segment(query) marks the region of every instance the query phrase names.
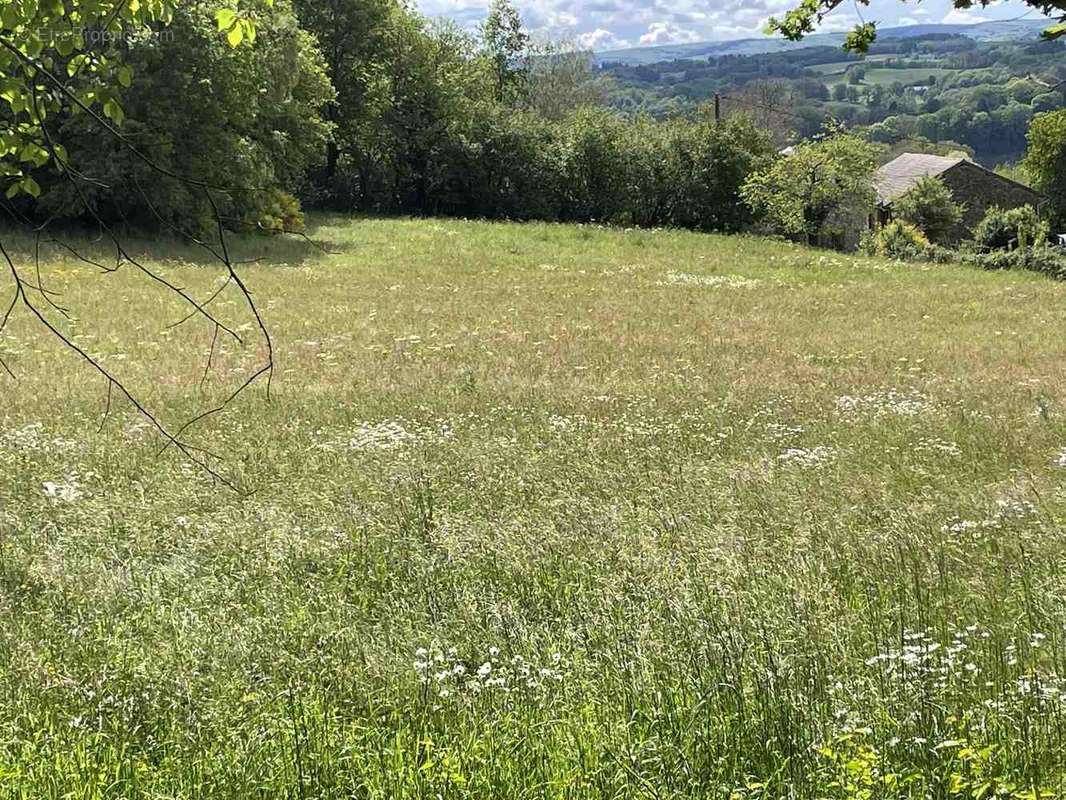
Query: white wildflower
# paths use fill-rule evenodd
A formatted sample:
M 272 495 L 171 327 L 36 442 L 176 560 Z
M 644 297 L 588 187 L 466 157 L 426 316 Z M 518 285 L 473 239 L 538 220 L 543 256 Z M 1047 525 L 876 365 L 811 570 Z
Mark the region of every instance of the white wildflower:
M 682 285 L 693 286 L 739 288 L 752 288 L 759 285 L 761 281 L 738 275 L 714 275 L 708 276 L 682 272 L 672 271 L 664 275 L 664 280 L 658 282 L 657 285 L 664 286 Z
M 69 503 L 76 501 L 83 496 L 76 473 L 67 476 L 63 482 L 47 481 L 42 484 L 43 491 L 46 496 L 53 499 Z
M 786 450 L 777 457 L 780 462 L 791 463 L 806 467 L 819 467 L 830 463 L 835 459 L 836 453 L 833 447 L 825 445 L 820 445 L 813 448 L 790 448 Z

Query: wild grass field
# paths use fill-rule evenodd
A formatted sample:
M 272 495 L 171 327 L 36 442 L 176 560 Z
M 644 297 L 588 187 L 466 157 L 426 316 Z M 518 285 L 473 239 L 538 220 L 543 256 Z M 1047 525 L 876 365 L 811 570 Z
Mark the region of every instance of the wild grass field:
M 940 79 L 955 72 L 954 70 L 932 66 L 923 68 L 911 68 L 903 69 L 887 68 L 871 69 L 864 75 L 864 83 L 872 85 L 889 85 L 899 81 L 905 84 L 923 84 L 930 78 Z
M 310 232 L 329 255 L 298 242 L 240 242 L 243 271 L 277 344 L 278 370 L 269 403 L 260 388 L 189 435 L 218 454 L 240 493 L 220 485 L 161 443 L 139 416 L 117 401 L 105 417 L 106 386 L 17 311 L 0 349 L 19 381 L 0 375 L 0 790 L 2 798 L 729 798 L 917 799 L 1066 797 L 1066 336 L 1066 287 L 1034 275 L 872 261 L 752 238 L 562 226 L 320 218 Z M 126 266 L 109 276 L 49 249 L 42 278 L 74 312 L 69 334 L 123 378 L 171 425 L 208 406 L 257 365 L 262 350 L 223 340 L 201 387 L 212 327 L 196 320 L 171 330 L 187 309 Z M 176 245 L 132 244 L 157 270 L 203 299 L 220 281 L 217 266 Z M 227 291 L 211 308 L 252 334 L 237 298 Z M 29 264 L 31 242 L 4 237 L 20 264 Z
M 889 86 L 897 82 L 907 85 L 919 84 L 924 85 L 931 78 L 942 79 L 947 76 L 954 74 L 955 70 L 934 66 L 923 68 L 907 68 L 881 67 L 868 69 L 863 76 L 862 85 L 871 86 L 876 85 Z M 848 78 L 848 70 L 833 70 L 823 73 L 828 86 L 846 82 Z M 833 67 L 837 65 L 826 65 Z

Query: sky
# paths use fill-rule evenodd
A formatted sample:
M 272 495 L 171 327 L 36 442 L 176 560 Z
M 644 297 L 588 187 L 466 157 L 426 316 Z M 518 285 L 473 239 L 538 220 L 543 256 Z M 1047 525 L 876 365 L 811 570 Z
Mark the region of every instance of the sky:
M 761 36 L 767 19 L 772 15 L 779 16 L 797 4 L 798 0 L 513 0 L 528 28 L 546 38 L 572 40 L 584 47 L 598 51 L 631 47 L 746 38 Z M 1028 12 L 1030 17 L 1038 17 L 1033 9 L 1016 0 L 994 3 L 983 9 L 978 5 L 966 11 L 955 10 L 950 0 L 926 0 L 904 3 L 897 0 L 872 0 L 869 6 L 860 6 L 863 19 L 877 22 L 883 27 L 917 24 L 948 23 L 963 24 L 1020 17 Z M 451 18 L 464 27 L 474 29 L 486 14 L 488 0 L 419 0 L 420 9 L 426 16 Z M 825 20 L 821 30 L 828 32 L 851 29 L 859 20 L 855 4 L 846 2 Z

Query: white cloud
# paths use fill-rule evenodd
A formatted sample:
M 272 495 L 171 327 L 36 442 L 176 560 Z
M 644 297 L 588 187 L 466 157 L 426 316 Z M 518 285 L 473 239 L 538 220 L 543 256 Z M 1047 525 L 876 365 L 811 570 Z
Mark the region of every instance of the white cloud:
M 823 33 L 836 32 L 842 32 L 851 31 L 861 22 L 857 16 L 850 14 L 833 14 L 826 17 L 818 27 L 818 31 Z
M 659 45 L 683 43 L 691 43 L 700 41 L 702 37 L 695 31 L 683 28 L 674 22 L 667 21 L 663 22 L 654 22 L 649 25 L 647 32 L 640 36 L 640 45 Z
M 512 0 L 519 9 L 527 28 L 539 37 L 574 41 L 596 50 L 642 45 L 653 45 L 762 37 L 769 16 L 781 17 L 801 0 Z M 994 1 L 984 8 L 976 2 L 970 11 L 953 9 L 954 0 L 924 0 L 902 4 L 899 0 L 873 0 L 863 14 L 881 28 L 926 23 L 972 24 L 991 19 L 1006 19 L 1020 16 L 1027 8 L 1021 0 Z M 414 0 L 421 12 L 431 17 L 443 16 L 452 18 L 465 28 L 473 31 L 486 15 L 490 0 Z M 848 3 L 825 18 L 818 30 L 825 32 L 850 30 L 859 20 Z
M 616 37 L 613 32 L 602 28 L 598 28 L 593 31 L 577 34 L 574 41 L 584 49 L 599 51 L 624 48 L 631 46 L 631 43 L 627 40 Z
M 990 18 L 981 16 L 968 11 L 953 9 L 948 12 L 942 20 L 944 24 L 965 25 L 980 24 L 978 23 L 988 22 Z

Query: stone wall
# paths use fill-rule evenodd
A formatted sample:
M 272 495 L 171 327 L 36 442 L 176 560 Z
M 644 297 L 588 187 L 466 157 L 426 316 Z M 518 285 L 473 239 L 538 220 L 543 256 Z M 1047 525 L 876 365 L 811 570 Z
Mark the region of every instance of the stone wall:
M 997 206 L 1006 210 L 1026 205 L 1038 206 L 1046 199 L 1038 192 L 994 173 L 970 162 L 962 162 L 943 173 L 940 177 L 953 194 L 955 201 L 965 205 L 965 212 L 961 225 L 956 229 L 955 236 L 957 240 L 968 238 L 990 208 Z

